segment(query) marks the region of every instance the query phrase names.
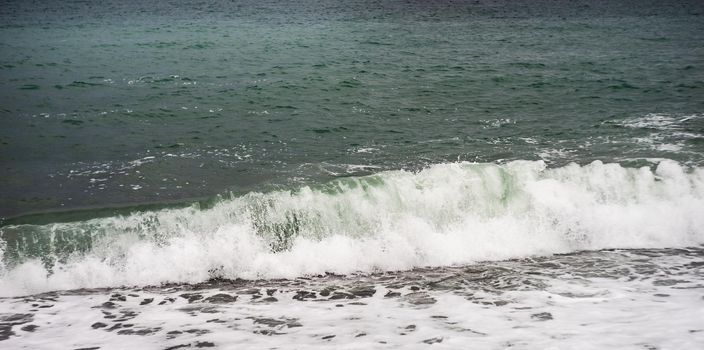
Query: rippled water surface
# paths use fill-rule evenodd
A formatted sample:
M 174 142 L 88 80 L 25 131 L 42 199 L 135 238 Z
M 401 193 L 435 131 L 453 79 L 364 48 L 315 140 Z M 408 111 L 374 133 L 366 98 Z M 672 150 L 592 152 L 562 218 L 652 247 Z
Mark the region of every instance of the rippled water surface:
M 704 7 L 700 1 L 364 1 L 159 1 L 143 4 L 139 1 L 67 1 L 4 1 L 0 13 L 0 217 L 38 211 L 184 201 L 226 193 L 322 182 L 341 176 L 362 175 L 392 169 L 418 169 L 433 163 L 452 161 L 498 162 L 519 159 L 542 159 L 556 165 L 597 160 L 641 166 L 661 157 L 696 165 L 702 164 L 704 61 Z

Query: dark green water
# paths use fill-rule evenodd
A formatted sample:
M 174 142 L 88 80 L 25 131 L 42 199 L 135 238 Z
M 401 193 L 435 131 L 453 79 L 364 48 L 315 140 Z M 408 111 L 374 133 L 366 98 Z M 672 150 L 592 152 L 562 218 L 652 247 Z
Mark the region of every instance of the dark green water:
M 325 182 L 337 177 L 368 174 L 391 169 L 420 169 L 432 164 L 455 161 L 500 162 L 519 159 L 544 160 L 552 167 L 574 162 L 585 164 L 598 160 L 639 167 L 667 157 L 693 168 L 704 163 L 704 4 L 700 1 L 165 1 L 64 1 L 1 1 L 0 6 L 0 218 L 38 211 L 186 201 L 232 191 L 239 193 Z

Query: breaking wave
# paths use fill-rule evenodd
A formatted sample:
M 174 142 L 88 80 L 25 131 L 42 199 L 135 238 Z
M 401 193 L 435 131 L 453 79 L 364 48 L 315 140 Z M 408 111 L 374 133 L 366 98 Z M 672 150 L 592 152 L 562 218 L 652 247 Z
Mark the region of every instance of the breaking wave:
M 151 285 L 170 282 L 193 283 L 213 278 L 285 278 L 329 272 L 346 273 L 409 269 L 418 266 L 436 266 L 609 248 L 643 248 L 689 246 L 704 243 L 704 168 L 688 168 L 666 159 L 653 168 L 630 168 L 598 162 L 583 166 L 572 164 L 559 168 L 547 168 L 543 161 L 516 161 L 505 164 L 448 163 L 431 166 L 419 172 L 391 171 L 369 176 L 342 178 L 325 184 L 288 191 L 253 193 L 221 201 L 208 208 L 192 207 L 131 213 L 127 215 L 48 225 L 15 225 L 0 227 L 0 295 L 16 295 L 63 289 L 132 285 Z

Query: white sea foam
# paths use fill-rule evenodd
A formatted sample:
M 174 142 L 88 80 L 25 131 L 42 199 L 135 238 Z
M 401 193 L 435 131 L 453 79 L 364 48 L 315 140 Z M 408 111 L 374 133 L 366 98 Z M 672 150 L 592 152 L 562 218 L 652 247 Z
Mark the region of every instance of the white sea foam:
M 679 117 L 665 114 L 650 113 L 641 117 L 628 119 L 620 123 L 623 126 L 631 128 L 647 128 L 663 130 L 674 130 L 678 129 L 681 123 L 701 118 L 701 115 L 691 115 Z
M 358 271 L 398 270 L 430 265 L 438 266 L 594 249 L 686 246 L 704 243 L 704 168 L 687 169 L 674 161 L 664 160 L 655 168 L 625 168 L 617 164 L 594 163 L 584 166 L 573 164 L 549 170 L 542 161 L 514 161 L 504 165 L 460 163 L 434 165 L 420 172 L 393 171 L 365 177 L 343 179 L 317 187 L 305 187 L 300 190 L 250 194 L 221 202 L 209 209 L 190 208 L 172 209 L 78 222 L 35 226 L 7 226 L 2 228 L 2 237 L 26 235 L 29 239 L 9 241 L 3 245 L 4 264 L 0 272 L 0 295 L 10 295 L 84 287 L 157 284 L 165 282 L 199 282 L 214 276 L 230 278 L 280 278 L 328 272 L 347 273 Z M 10 257 L 29 250 L 21 244 L 42 239 L 49 242 L 43 249 L 44 263 L 31 257 L 12 264 Z M 88 252 L 68 254 L 59 241 L 90 240 Z M 57 261 L 48 273 L 46 261 Z
M 372 153 L 379 150 L 378 148 L 370 147 L 360 147 L 362 148 L 353 149 L 353 152 L 356 153 Z
M 563 148 L 558 149 L 552 148 L 548 148 L 540 151 L 538 155 L 542 160 L 549 161 L 556 159 L 564 159 L 576 151 Z
M 137 349 L 196 348 L 207 345 L 220 349 L 261 349 L 294 345 L 298 349 L 386 349 L 390 348 L 491 349 L 653 349 L 696 349 L 704 342 L 699 263 L 702 250 L 671 252 L 657 250 L 587 253 L 544 258 L 537 261 L 482 263 L 464 268 L 437 269 L 370 276 L 315 278 L 288 283 L 281 281 L 202 285 L 193 290 L 189 286 L 85 291 L 4 299 L 0 303 L 0 321 L 14 317 L 7 325 L 5 348 L 57 349 L 57 343 L 67 348 Z M 347 293 L 360 287 L 369 293 L 350 300 L 330 297 L 332 293 Z M 229 295 L 229 302 L 213 302 L 210 298 Z M 316 296 L 306 300 L 295 297 L 302 291 Z
M 648 114 L 640 117 L 626 119 L 616 123 L 624 127 L 632 129 L 639 129 L 649 134 L 630 139 L 635 143 L 643 145 L 650 150 L 661 152 L 667 152 L 681 155 L 685 153 L 695 153 L 688 142 L 704 137 L 703 134 L 691 131 L 701 129 L 704 124 L 701 124 L 703 120 L 702 115 L 697 114 L 684 116 L 676 116 L 664 114 Z M 623 142 L 618 139 L 611 142 Z

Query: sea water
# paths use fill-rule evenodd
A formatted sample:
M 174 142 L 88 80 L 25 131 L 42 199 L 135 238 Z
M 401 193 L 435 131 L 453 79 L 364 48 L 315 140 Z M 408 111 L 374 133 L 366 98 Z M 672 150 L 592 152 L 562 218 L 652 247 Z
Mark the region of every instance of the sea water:
M 656 2 L 628 1 L 156 1 L 4 1 L 0 6 L 0 322 L 0 345 L 12 348 L 261 348 L 265 347 L 624 348 L 694 348 L 704 344 L 704 263 L 704 6 L 698 1 Z

